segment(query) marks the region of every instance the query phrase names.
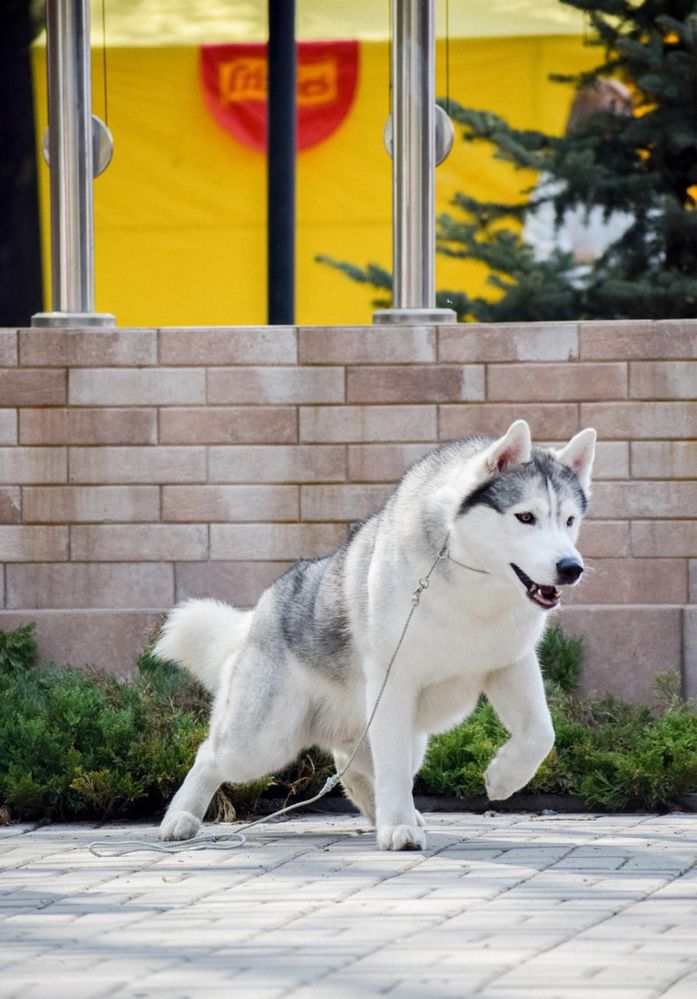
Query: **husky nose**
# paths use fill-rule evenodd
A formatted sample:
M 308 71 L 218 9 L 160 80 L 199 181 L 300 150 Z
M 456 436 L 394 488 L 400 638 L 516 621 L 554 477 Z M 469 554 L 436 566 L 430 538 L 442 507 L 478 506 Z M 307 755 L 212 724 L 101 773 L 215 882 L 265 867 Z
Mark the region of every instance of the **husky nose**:
M 584 570 L 582 565 L 572 558 L 564 558 L 556 563 L 558 584 L 563 585 L 570 585 L 576 582 L 580 577 Z

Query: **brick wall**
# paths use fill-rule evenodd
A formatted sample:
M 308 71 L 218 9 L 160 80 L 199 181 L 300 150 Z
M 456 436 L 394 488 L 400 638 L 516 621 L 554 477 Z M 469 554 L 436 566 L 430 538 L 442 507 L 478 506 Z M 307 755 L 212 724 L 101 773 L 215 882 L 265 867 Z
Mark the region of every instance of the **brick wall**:
M 347 523 L 368 515 L 384 501 L 405 466 L 436 443 L 473 432 L 501 433 L 515 417 L 528 419 L 537 442 L 562 442 L 584 425 L 596 426 L 600 440 L 590 517 L 583 530 L 582 549 L 595 569 L 561 612 L 566 629 L 587 636 L 586 686 L 647 697 L 653 672 L 682 665 L 687 692 L 697 691 L 697 321 L 415 328 L 308 328 L 126 329 L 111 331 L 0 330 L 0 564 L 0 627 L 36 619 L 42 656 L 78 663 L 92 662 L 125 672 L 166 608 L 186 596 L 214 595 L 243 606 L 253 604 L 263 589 L 297 557 L 326 553 L 343 539 Z

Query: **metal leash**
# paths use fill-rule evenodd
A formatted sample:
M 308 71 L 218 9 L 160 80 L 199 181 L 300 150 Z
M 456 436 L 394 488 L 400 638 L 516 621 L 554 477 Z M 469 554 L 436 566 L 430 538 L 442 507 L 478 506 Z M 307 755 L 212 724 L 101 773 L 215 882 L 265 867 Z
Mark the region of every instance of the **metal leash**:
M 420 579 L 417 587 L 412 591 L 411 606 L 395 648 L 389 660 L 381 686 L 364 729 L 347 762 L 339 771 L 327 778 L 321 790 L 311 798 L 284 807 L 268 815 L 242 825 L 241 829 L 247 831 L 257 826 L 268 823 L 299 808 L 308 806 L 318 801 L 336 786 L 351 766 L 366 739 L 384 693 L 391 671 L 423 592 L 429 587 L 430 577 L 439 561 L 449 559 L 459 565 L 472 571 L 487 574 L 485 570 L 477 569 L 455 560 L 448 554 L 447 537 L 426 575 Z M 247 842 L 242 830 L 228 833 L 211 833 L 198 835 L 187 840 L 173 841 L 150 841 L 133 839 L 96 841 L 89 844 L 89 851 L 97 857 L 111 857 L 146 851 L 164 854 L 175 854 L 181 852 L 207 849 L 223 850 L 241 847 Z

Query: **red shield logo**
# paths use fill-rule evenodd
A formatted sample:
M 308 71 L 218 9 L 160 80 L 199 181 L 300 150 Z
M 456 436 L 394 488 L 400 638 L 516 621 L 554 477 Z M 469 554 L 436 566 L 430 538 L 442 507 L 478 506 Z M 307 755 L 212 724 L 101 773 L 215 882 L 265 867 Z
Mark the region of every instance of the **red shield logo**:
M 257 150 L 264 150 L 266 145 L 267 59 L 267 44 L 226 44 L 200 46 L 200 75 L 207 106 L 218 123 L 242 144 Z M 298 42 L 297 79 L 297 144 L 300 151 L 323 141 L 339 127 L 349 111 L 355 96 L 358 73 L 358 43 L 354 41 Z

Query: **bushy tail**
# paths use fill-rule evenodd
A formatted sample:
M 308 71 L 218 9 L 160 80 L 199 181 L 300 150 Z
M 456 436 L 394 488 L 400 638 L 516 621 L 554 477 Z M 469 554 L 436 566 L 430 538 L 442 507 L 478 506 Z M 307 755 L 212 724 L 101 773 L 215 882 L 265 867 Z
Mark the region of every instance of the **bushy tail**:
M 213 599 L 192 599 L 175 608 L 168 616 L 153 652 L 156 657 L 171 660 L 184 667 L 212 692 L 217 688 L 223 664 L 227 658 L 241 647 L 246 638 L 252 621 L 253 611 L 242 611 Z

